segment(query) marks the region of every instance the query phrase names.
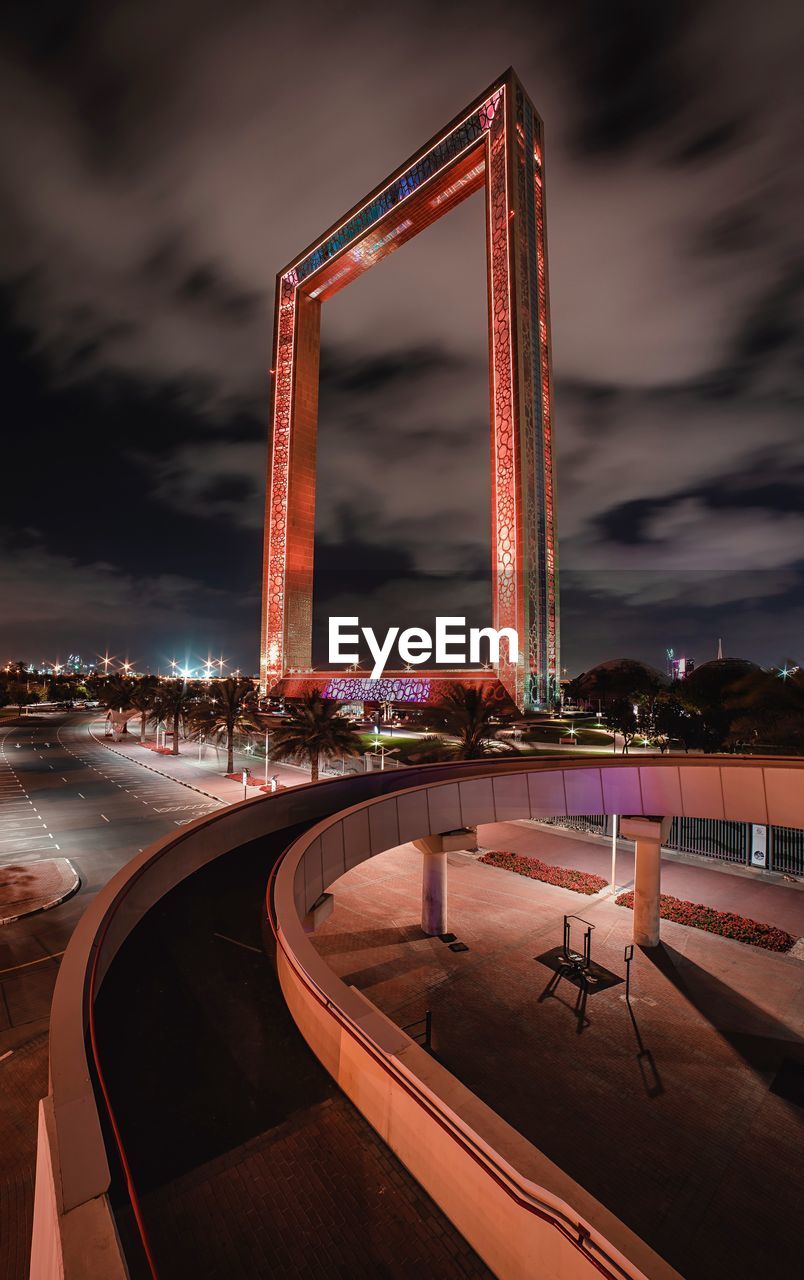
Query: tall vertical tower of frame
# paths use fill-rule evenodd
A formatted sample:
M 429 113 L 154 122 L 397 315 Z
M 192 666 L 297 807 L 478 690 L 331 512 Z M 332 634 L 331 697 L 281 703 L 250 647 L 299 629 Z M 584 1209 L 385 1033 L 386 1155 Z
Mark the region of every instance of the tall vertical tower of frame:
M 546 253 L 543 124 L 514 72 L 510 69 L 462 113 L 278 275 L 264 558 L 261 685 L 267 692 L 291 671 L 311 667 L 314 523 L 320 308 L 324 301 L 476 191 L 485 188 L 489 315 L 492 532 L 492 617 L 494 628 L 513 627 L 521 639 L 518 662 L 502 657 L 495 675 L 519 708 L 549 705 L 557 699 L 560 673 L 548 286 Z

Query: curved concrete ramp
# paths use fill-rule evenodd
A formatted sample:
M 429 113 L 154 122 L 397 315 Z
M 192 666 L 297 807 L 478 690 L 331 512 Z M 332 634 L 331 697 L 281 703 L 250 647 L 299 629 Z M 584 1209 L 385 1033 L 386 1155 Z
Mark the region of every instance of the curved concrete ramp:
M 297 842 L 280 863 L 274 905 L 280 977 L 294 1020 L 331 1074 L 498 1274 L 516 1280 L 534 1273 L 559 1280 L 606 1275 L 613 1280 L 667 1280 L 676 1274 L 638 1238 L 542 1158 L 525 1175 L 484 1109 L 367 1002 L 345 988 L 311 948 L 300 923 L 325 888 L 349 867 L 403 841 L 486 821 L 595 812 L 705 816 L 804 826 L 804 761 L 642 759 L 637 766 L 617 760 L 466 763 L 334 781 L 254 800 L 205 817 L 131 861 L 94 901 L 82 919 L 61 965 L 51 1021 L 51 1091 L 41 1114 L 32 1276 L 92 1280 L 123 1275 L 112 1215 L 126 1236 L 127 1196 L 109 1129 L 109 1115 L 117 1116 L 123 1151 L 131 1144 L 128 1190 L 160 1233 L 159 1198 L 175 1193 L 171 1219 L 188 1187 L 181 1181 L 200 1167 L 216 1177 L 225 1174 L 233 1147 L 298 1119 L 303 1110 L 288 1103 L 305 1073 L 280 1070 L 288 1049 L 259 1009 L 268 978 L 238 966 L 264 964 L 253 933 L 258 893 L 279 851 Z M 286 1172 L 277 1154 L 248 1149 L 271 1187 Z M 235 873 L 229 899 L 225 864 L 253 871 L 249 890 Z M 192 890 L 205 874 L 225 876 L 212 896 Z M 301 1177 L 292 1197 L 318 1212 Z M 351 1202 L 343 1219 L 366 1218 L 369 1205 Z M 206 908 L 233 917 L 215 929 Z M 87 1034 L 94 1045 L 94 1066 L 87 1060 Z M 400 1199 L 417 1194 L 399 1184 Z
M 138 1192 L 160 1280 L 202 1277 L 326 1276 L 407 1277 L 430 1272 L 450 1279 L 491 1275 L 457 1231 L 335 1085 L 300 1038 L 282 998 L 273 962 L 262 949 L 260 919 L 268 859 L 283 848 L 281 839 L 211 865 L 173 891 L 152 910 L 123 947 L 102 988 L 98 1003 L 96 1031 L 107 1083 Z M 127 1258 L 137 1257 L 137 1241 L 122 1192 L 113 1199 L 117 1219 L 124 1224 Z

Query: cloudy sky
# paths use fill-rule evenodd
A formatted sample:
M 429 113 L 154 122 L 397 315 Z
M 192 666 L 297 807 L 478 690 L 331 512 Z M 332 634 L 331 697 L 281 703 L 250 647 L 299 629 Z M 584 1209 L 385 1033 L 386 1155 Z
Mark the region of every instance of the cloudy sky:
M 268 382 L 275 272 L 513 63 L 545 121 L 562 582 L 562 663 L 572 672 L 621 653 L 661 665 L 666 645 L 705 661 L 722 635 L 726 652 L 768 663 L 804 653 L 804 278 L 800 66 L 804 9 L 790 0 L 632 3 L 422 4 L 373 8 L 248 0 L 7 0 L 0 35 L 0 339 L 4 429 L 0 499 L 0 659 L 64 658 L 68 651 L 124 653 L 142 665 L 221 653 L 246 670 L 257 667 Z M 475 197 L 328 303 L 323 311 L 316 619 L 354 607 L 366 622 L 411 624 L 448 611 L 489 623 L 488 404 L 482 197 Z

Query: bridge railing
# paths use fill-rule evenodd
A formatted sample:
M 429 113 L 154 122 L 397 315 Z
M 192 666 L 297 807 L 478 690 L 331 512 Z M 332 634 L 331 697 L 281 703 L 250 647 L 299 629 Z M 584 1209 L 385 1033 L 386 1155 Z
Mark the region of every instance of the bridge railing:
M 708 759 L 677 761 L 640 757 L 640 764 L 543 758 L 524 767 L 519 760 L 441 764 L 333 780 L 252 799 L 201 818 L 132 859 L 95 898 L 81 918 L 62 961 L 51 1010 L 49 1094 L 41 1109 L 31 1272 L 35 1280 L 115 1280 L 127 1271 L 109 1202 L 110 1171 L 101 1118 L 107 1107 L 96 1082 L 103 1069 L 89 1035 L 93 1003 L 115 955 L 139 920 L 173 887 L 208 863 L 271 832 L 332 818 L 351 824 L 348 845 L 357 861 L 416 835 L 504 819 L 590 813 L 677 813 L 804 827 L 804 760 Z M 336 1040 L 340 1070 L 362 1061 L 365 1081 L 388 1091 L 388 1066 L 395 1072 L 394 1113 L 401 1122 L 408 1106 L 428 1115 L 428 1134 L 450 1133 L 443 1179 L 444 1208 L 453 1221 L 461 1216 L 454 1202 L 452 1160 L 466 1138 L 452 1103 L 478 1105 L 458 1082 L 440 1077 L 437 1091 L 428 1086 L 428 1070 L 444 1070 L 358 994 L 343 987 L 311 948 L 298 916 L 346 867 L 347 840 L 313 835 L 314 859 L 292 870 L 292 917 L 286 906 L 281 923 L 283 967 L 292 1010 L 304 1035 L 322 999 L 329 1019 L 339 1021 L 335 1041 L 318 1054 L 327 1065 Z M 479 1141 L 483 1166 L 481 1184 L 475 1182 L 469 1165 L 465 1175 L 483 1200 L 511 1176 L 501 1168 L 494 1172 L 494 1149 Z M 621 1273 L 633 1277 L 645 1273 L 623 1254 Z M 424 803 L 428 822 L 410 821 L 401 830 L 398 816 L 421 814 Z M 417 1160 L 415 1141 L 404 1163 Z M 337 998 L 324 994 L 337 982 Z M 422 1095 L 413 1099 L 415 1079 Z M 280 867 L 289 876 L 287 856 Z

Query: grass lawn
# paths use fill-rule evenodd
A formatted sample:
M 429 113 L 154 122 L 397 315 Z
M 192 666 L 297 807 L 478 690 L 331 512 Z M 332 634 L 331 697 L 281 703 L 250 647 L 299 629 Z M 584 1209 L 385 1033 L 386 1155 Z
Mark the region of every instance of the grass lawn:
M 537 724 L 528 729 L 525 736 L 520 741 L 524 746 L 528 742 L 558 744 L 560 738 L 573 736 L 577 745 L 596 745 L 600 746 L 611 745 L 612 737 L 610 730 L 603 728 L 599 729 L 586 725 L 579 725 L 575 722 L 552 722 Z M 570 735 L 569 730 L 573 727 L 577 728 L 575 735 Z
M 359 735 L 365 752 L 374 750 L 381 746 L 385 747 L 387 753 L 393 749 L 395 759 L 406 762 L 411 752 L 415 753 L 418 749 L 422 749 L 422 739 L 418 736 L 408 735 L 400 732 L 392 735 L 381 733 L 377 735 L 370 733 L 363 733 Z

